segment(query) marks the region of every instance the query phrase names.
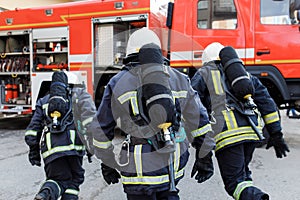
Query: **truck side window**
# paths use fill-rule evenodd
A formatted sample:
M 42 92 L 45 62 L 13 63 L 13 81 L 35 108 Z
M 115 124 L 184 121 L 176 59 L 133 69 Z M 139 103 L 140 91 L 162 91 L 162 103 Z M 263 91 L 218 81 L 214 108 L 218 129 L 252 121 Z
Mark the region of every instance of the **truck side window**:
M 279 25 L 286 25 L 295 24 L 297 23 L 297 19 L 295 15 L 297 7 L 299 3 L 299 0 L 283 0 L 279 1 L 273 0 L 261 0 L 260 5 L 260 19 L 262 24 Z
M 199 29 L 236 29 L 237 27 L 237 17 L 236 8 L 233 0 L 213 0 L 215 1 L 207 0 L 200 0 L 198 1 L 197 12 L 197 24 Z

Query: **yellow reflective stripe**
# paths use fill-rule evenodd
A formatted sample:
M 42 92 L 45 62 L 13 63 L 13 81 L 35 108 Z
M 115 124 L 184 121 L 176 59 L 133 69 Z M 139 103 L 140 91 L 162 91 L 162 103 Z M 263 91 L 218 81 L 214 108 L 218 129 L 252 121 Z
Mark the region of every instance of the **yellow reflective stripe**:
M 136 97 L 137 92 L 135 91 L 130 91 L 128 92 L 127 92 L 119 97 L 118 96 L 118 101 L 122 104 L 131 99 L 132 98 Z
M 180 143 L 176 143 L 176 149 L 174 153 L 174 171 L 178 171 L 179 170 L 180 160 Z
M 78 190 L 72 189 L 66 189 L 64 193 L 69 194 L 70 194 L 78 196 L 79 192 Z
M 265 124 L 269 124 L 280 120 L 279 115 L 277 111 L 274 112 L 269 114 L 268 114 L 264 116 L 263 117 Z
M 25 136 L 30 136 L 28 135 L 33 136 L 37 136 L 37 131 L 32 130 L 28 130 L 25 132 Z
M 211 71 L 212 75 L 212 78 L 214 87 L 216 94 L 222 94 L 224 93 L 221 82 L 220 80 L 221 80 L 220 72 L 217 70 L 213 70 Z
M 47 116 L 48 116 L 48 105 L 50 104 L 47 103 L 42 105 L 42 109 L 44 109 Z
M 49 151 L 52 147 L 51 142 L 51 133 L 49 132 L 47 133 L 46 134 L 46 142 L 47 148 Z
M 48 156 L 58 152 L 60 152 L 74 150 L 80 151 L 85 150 L 85 146 L 83 145 L 77 145 L 71 144 L 67 146 L 61 146 L 55 147 L 51 149 L 50 149 L 42 154 L 43 158 L 49 157 Z
M 143 173 L 142 168 L 142 146 L 144 145 L 135 145 L 134 148 L 134 159 L 136 168 L 137 176 L 138 177 L 142 177 Z
M 137 96 L 137 92 L 135 91 L 129 91 L 131 92 L 127 92 L 119 97 L 118 96 L 118 101 L 122 104 L 123 104 L 128 101 L 130 100 L 131 106 L 133 110 L 133 114 L 135 115 L 139 114 L 137 99 L 136 94 Z
M 240 135 L 235 136 L 228 138 L 227 138 L 219 142 L 216 142 L 216 151 L 228 145 L 236 143 L 241 141 L 248 140 L 259 140 L 258 135 L 257 137 L 256 133 L 243 133 Z
M 121 176 L 122 183 L 125 184 L 134 184 L 151 185 L 155 185 L 162 184 L 168 182 L 169 182 L 169 174 L 165 174 L 167 175 L 155 176 L 149 176 L 135 177 L 131 177 Z M 184 168 L 177 172 L 175 172 L 175 179 L 179 178 L 179 177 L 183 176 L 184 172 Z
M 85 126 L 90 123 L 92 122 L 93 118 L 94 117 L 90 117 L 82 121 L 82 125 Z
M 93 138 L 93 145 L 98 148 L 103 149 L 107 149 L 108 148 L 112 145 L 112 141 L 101 142 L 96 140 Z
M 244 127 L 235 128 L 237 129 L 232 129 L 222 132 L 218 134 L 214 137 L 216 142 L 217 142 L 226 138 L 236 136 L 234 135 L 239 135 L 243 133 L 252 133 L 254 132 L 251 126 L 242 126 Z M 257 129 L 260 131 L 262 131 L 262 127 L 257 126 Z
M 59 192 L 59 195 L 61 195 L 61 189 L 59 185 L 56 181 L 49 179 L 50 180 L 46 180 L 46 182 L 54 183 L 57 187 Z
M 239 183 L 236 188 L 233 194 L 233 196 L 235 200 L 239 200 L 241 194 L 244 189 L 248 187 L 252 187 L 253 186 L 253 182 L 251 181 L 246 181 Z
M 75 132 L 74 130 L 70 130 L 70 137 L 72 144 L 75 144 L 75 135 L 76 137 Z
M 175 98 L 186 98 L 187 96 L 187 91 L 172 91 L 172 96 Z
M 212 131 L 212 128 L 210 124 L 207 124 L 202 127 L 191 132 L 191 133 L 194 138 L 197 137 L 201 136 L 205 134 L 210 131 Z
M 229 110 L 231 111 L 223 110 L 222 112 L 224 116 L 225 121 L 228 128 L 229 129 L 233 129 L 238 128 L 237 122 L 235 117 L 233 111 Z

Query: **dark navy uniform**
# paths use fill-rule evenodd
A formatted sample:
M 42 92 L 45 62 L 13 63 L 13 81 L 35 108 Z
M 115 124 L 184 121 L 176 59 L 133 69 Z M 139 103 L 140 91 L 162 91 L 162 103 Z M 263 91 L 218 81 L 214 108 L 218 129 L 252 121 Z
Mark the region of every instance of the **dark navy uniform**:
M 139 64 L 130 64 L 111 79 L 106 87 L 102 101 L 97 113 L 97 117 L 101 128 L 101 132 L 94 133 L 94 139 L 93 144 L 95 148 L 95 155 L 105 163 L 109 163 L 114 158 L 112 141 L 115 135 L 114 131 L 116 127 L 120 128 L 124 133 L 133 136 L 129 145 L 129 160 L 127 160 L 127 148 L 122 148 L 120 162 L 126 165 L 120 166 L 121 176 L 121 180 L 128 199 L 165 199 L 178 199 L 177 194 L 173 195 L 169 194 L 168 154 L 162 154 L 157 152 L 151 142 L 147 139 L 150 134 L 147 130 L 147 128 L 143 129 L 143 124 L 138 124 L 139 109 L 137 92 L 139 85 L 139 78 L 135 70 Z M 188 139 L 193 142 L 193 146 L 200 149 L 201 145 L 205 143 L 206 148 L 202 148 L 203 156 L 212 150 L 215 144 L 212 137 L 207 135 L 213 134 L 209 122 L 207 113 L 200 100 L 197 94 L 192 88 L 188 77 L 174 69 L 167 67 L 168 72 L 170 76 L 169 81 L 170 86 L 177 110 L 181 113 Z M 176 143 L 176 150 L 174 153 L 174 166 L 176 183 L 183 178 L 185 166 L 189 156 L 187 139 L 183 138 L 183 140 Z M 116 164 L 114 167 L 118 168 Z M 127 165 L 125 163 L 129 161 Z
M 36 147 L 41 150 L 41 154 L 44 161 L 45 166 L 46 180 L 40 191 L 47 188 L 51 194 L 51 199 L 58 199 L 60 195 L 63 200 L 72 199 L 78 199 L 79 187 L 84 182 L 84 170 L 82 166 L 83 157 L 85 153 L 85 147 L 80 139 L 73 123 L 68 126 L 64 132 L 60 133 L 50 133 L 46 126 L 51 123 L 51 119 L 47 117 L 47 111 L 49 98 L 49 94 L 45 96 L 37 101 L 37 102 L 35 111 L 31 121 L 26 130 L 25 136 L 25 140 L 28 146 L 33 149 Z M 78 102 L 79 94 L 78 94 L 73 98 L 74 103 Z M 86 122 L 91 121 L 90 117 L 86 117 Z M 83 97 L 83 93 L 78 90 L 76 93 L 80 92 Z
M 218 61 L 212 61 L 207 63 L 197 71 L 192 80 L 192 85 L 194 89 L 198 91 L 200 98 L 204 105 L 208 110 L 213 129 L 215 132 L 216 147 L 215 151 L 221 173 L 227 193 L 237 199 L 259 199 L 266 194 L 252 184 L 251 172 L 248 166 L 252 158 L 256 143 L 259 139 L 247 120 L 247 118 L 231 107 L 232 102 L 230 96 L 226 92 L 226 88 L 232 93 L 230 87 L 223 74 Z M 262 124 L 260 114 L 266 127 L 270 133 L 281 132 L 280 120 L 276 105 L 266 89 L 257 78 L 248 74 L 249 77 L 253 84 L 255 90 L 253 98 L 259 112 L 255 115 L 251 117 L 257 129 L 262 130 Z

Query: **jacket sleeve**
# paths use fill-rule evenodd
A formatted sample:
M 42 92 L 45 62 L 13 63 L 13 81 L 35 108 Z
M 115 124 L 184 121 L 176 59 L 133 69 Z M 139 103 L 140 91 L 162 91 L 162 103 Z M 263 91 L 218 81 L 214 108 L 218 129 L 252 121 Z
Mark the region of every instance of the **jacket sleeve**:
M 29 124 L 26 129 L 25 136 L 25 141 L 26 143 L 29 147 L 38 146 L 39 144 L 43 129 L 44 129 L 44 121 L 43 106 L 42 99 L 39 99 L 37 102 L 35 109 L 35 111 Z
M 93 122 L 94 126 L 93 137 L 93 144 L 96 157 L 100 159 L 107 165 L 111 166 L 115 166 L 115 162 L 113 150 L 114 148 L 112 144 L 112 141 L 114 137 L 114 129 L 116 125 L 116 123 L 114 119 L 111 107 L 111 103 L 112 91 L 110 84 L 108 84 L 104 91 L 104 94 L 101 103 L 99 107 L 95 118 Z
M 89 124 L 92 122 L 93 118 L 96 114 L 96 109 L 92 96 L 83 88 L 78 88 L 74 90 L 74 93 L 72 98 L 74 115 L 76 126 L 79 122 L 83 127 L 81 128 L 88 128 Z
M 211 104 L 210 97 L 206 83 L 206 82 L 203 77 L 203 74 L 204 70 L 201 70 L 201 75 L 199 69 L 195 74 L 191 80 L 191 84 L 194 90 L 195 89 L 197 91 L 199 96 L 202 103 L 209 113 L 211 112 Z
M 253 76 L 251 76 L 252 81 L 255 89 L 255 93 L 253 98 L 264 121 L 265 125 L 267 129 L 270 134 L 278 132 L 282 131 L 281 130 L 281 124 L 279 114 L 277 107 L 277 106 L 272 98 L 269 93 L 266 87 L 261 83 L 257 77 Z
M 214 133 L 210 124 L 207 111 L 203 105 L 199 97 L 197 92 L 193 89 L 189 81 L 189 89 L 187 94 L 188 102 L 183 110 L 183 116 L 185 120 L 187 134 L 188 133 L 188 137 L 193 147 L 199 150 L 199 158 L 206 156 L 209 152 L 215 148 Z

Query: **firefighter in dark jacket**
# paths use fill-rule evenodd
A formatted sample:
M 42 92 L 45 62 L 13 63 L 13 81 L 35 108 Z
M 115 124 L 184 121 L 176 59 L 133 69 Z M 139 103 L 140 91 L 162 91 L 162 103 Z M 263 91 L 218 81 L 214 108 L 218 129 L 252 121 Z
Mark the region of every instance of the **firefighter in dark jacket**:
M 204 50 L 202 57 L 203 66 L 198 70 L 192 79 L 192 87 L 197 90 L 201 100 L 210 114 L 210 119 L 215 135 L 216 146 L 215 153 L 221 174 L 227 193 L 237 200 L 268 200 L 270 196 L 253 185 L 249 164 L 251 161 L 254 150 L 261 137 L 260 133 L 264 124 L 270 135 L 270 137 L 267 143 L 267 148 L 273 146 L 277 157 L 282 158 L 289 150 L 283 138 L 278 110 L 276 105 L 266 89 L 257 78 L 246 72 L 241 61 L 232 47 L 225 47 L 219 43 L 215 42 L 207 46 Z M 243 94 L 240 99 L 239 94 Z M 247 93 L 248 95 L 242 96 Z M 242 112 L 243 108 L 245 112 Z M 261 115 L 262 121 L 259 115 Z
M 197 149 L 197 153 L 193 171 L 194 176 L 197 172 L 196 179 L 204 181 L 212 176 L 213 170 L 211 152 L 215 145 L 212 135 L 213 134 L 206 110 L 203 106 L 196 92 L 192 89 L 188 77 L 177 71 L 162 64 L 163 58 L 161 52 L 159 39 L 154 32 L 146 28 L 142 28 L 133 32 L 128 41 L 127 48 L 127 56 L 125 60 L 123 69 L 108 82 L 103 98 L 97 113 L 97 117 L 100 125 L 99 131 L 93 133 L 94 137 L 93 142 L 96 156 L 102 160 L 101 166 L 103 177 L 108 184 L 118 183 L 120 177 L 125 191 L 129 200 L 138 199 L 152 200 L 159 199 L 179 199 L 178 190 L 174 187 L 184 175 L 184 169 L 189 157 L 188 146 L 188 140 L 192 142 L 193 147 Z M 155 66 L 157 70 L 164 73 L 158 75 L 167 74 L 167 79 L 161 80 L 167 87 L 163 87 L 153 78 L 153 83 L 159 92 L 154 89 L 144 90 L 146 87 L 140 83 L 144 80 L 143 73 L 156 73 Z M 116 127 L 126 135 L 119 157 L 115 160 L 113 141 Z M 169 128 L 157 128 L 162 116 L 170 117 L 172 124 Z M 169 131 L 174 134 L 171 140 L 163 137 Z M 172 109 L 173 104 L 176 111 L 175 118 L 170 113 L 174 113 Z M 171 94 L 167 92 L 170 85 Z M 149 111 L 154 107 L 155 112 Z M 169 105 L 162 103 L 168 101 Z M 143 56 L 141 52 L 147 52 Z M 152 92 L 157 94 L 151 96 Z M 122 172 L 120 176 L 118 170 Z
M 54 128 L 54 118 L 50 117 L 53 113 L 48 113 L 50 98 L 53 100 L 57 97 L 58 99 L 63 100 L 62 96 L 51 96 L 51 89 L 49 94 L 37 100 L 37 102 L 35 111 L 30 123 L 26 129 L 25 138 L 26 143 L 29 147 L 29 160 L 32 165 L 41 166 L 41 155 L 44 162 L 44 167 L 46 179 L 35 198 L 35 200 L 57 200 L 60 196 L 62 200 L 73 200 L 78 199 L 79 187 L 84 181 L 84 170 L 82 167 L 83 157 L 85 153 L 85 147 L 82 142 L 75 127 L 72 110 L 72 105 L 77 110 L 81 109 L 84 117 L 82 119 L 86 126 L 92 121 L 92 113 L 90 113 L 92 109 L 83 107 L 86 101 L 90 101 L 91 98 L 84 88 L 75 88 L 72 76 L 68 73 L 71 76 L 70 85 L 68 85 L 68 78 L 66 74 L 68 72 L 59 71 L 55 71 L 52 76 L 51 88 L 58 86 L 67 93 L 68 98 L 65 99 L 67 112 L 65 116 L 61 116 L 64 120 L 59 121 L 59 124 Z M 69 92 L 73 87 L 72 93 Z M 73 100 L 73 105 L 70 104 Z

